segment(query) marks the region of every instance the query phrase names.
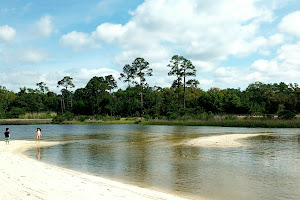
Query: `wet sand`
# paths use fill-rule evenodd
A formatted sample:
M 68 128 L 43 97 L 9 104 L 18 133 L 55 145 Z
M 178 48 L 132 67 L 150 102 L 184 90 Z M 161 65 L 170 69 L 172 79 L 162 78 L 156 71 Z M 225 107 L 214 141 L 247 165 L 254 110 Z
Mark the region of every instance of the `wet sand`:
M 118 182 L 96 176 L 86 174 L 47 164 L 34 159 L 29 158 L 22 154 L 26 149 L 59 144 L 56 142 L 42 142 L 36 145 L 35 141 L 17 141 L 12 140 L 9 145 L 5 145 L 4 141 L 1 141 L 0 146 L 0 200 L 32 200 L 41 199 L 45 200 L 62 199 L 66 200 L 67 199 L 73 200 L 80 199 L 93 199 L 110 200 L 119 199 L 142 200 L 157 199 L 161 200 L 165 199 L 174 200 L 180 200 L 185 198 L 183 198 L 173 195 Z
M 259 134 L 230 134 L 214 136 L 202 137 L 190 140 L 185 143 L 187 145 L 195 146 L 200 147 L 237 147 L 246 146 L 246 145 L 243 141 L 243 139 L 251 137 L 253 137 L 261 135 L 265 135 L 266 134 L 262 134 L 258 133 Z

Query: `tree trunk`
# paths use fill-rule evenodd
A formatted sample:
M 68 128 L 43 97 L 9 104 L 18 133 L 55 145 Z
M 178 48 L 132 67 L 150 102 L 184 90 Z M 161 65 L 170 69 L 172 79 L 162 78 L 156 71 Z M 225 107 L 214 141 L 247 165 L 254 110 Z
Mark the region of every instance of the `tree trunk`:
M 179 78 L 177 79 L 178 81 L 178 89 L 177 93 L 178 103 L 178 112 L 180 108 L 180 85 Z
M 186 78 L 184 74 L 184 92 L 183 96 L 184 104 L 184 111 L 185 109 L 185 90 L 186 90 L 185 86 L 185 82 Z
M 63 112 L 63 100 L 61 96 L 61 104 L 62 114 Z
M 140 112 L 140 116 L 142 116 L 143 110 L 143 92 L 141 90 L 141 106 L 140 110 L 141 108 Z

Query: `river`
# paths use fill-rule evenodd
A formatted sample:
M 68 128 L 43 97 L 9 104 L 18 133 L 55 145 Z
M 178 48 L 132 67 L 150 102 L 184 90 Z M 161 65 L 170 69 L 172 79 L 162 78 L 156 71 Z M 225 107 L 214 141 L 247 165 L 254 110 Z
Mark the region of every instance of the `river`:
M 277 199 L 300 199 L 300 129 L 279 129 L 245 128 L 203 127 L 169 126 L 121 125 L 39 125 L 42 129 L 42 140 L 53 141 L 63 141 L 61 145 L 43 148 L 37 148 L 25 152 L 26 156 L 45 162 L 67 168 L 132 184 L 196 199 L 201 196 L 211 199 L 243 199 L 247 200 L 258 199 L 272 200 Z M 184 145 L 184 142 L 194 138 L 228 134 L 248 134 L 251 133 L 264 133 L 264 135 L 250 138 L 243 141 L 247 146 L 228 148 L 212 147 L 196 147 Z M 12 139 L 34 140 L 35 134 L 34 126 L 29 125 L 9 126 L 11 133 Z M 7 126 L 1 126 L 2 131 Z

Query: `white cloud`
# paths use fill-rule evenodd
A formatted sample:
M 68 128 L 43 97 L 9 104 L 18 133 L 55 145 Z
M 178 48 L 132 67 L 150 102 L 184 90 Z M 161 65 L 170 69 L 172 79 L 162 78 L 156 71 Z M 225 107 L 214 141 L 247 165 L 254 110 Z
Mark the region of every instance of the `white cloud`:
M 271 22 L 273 19 L 273 14 L 271 10 L 261 6 L 256 6 L 256 0 L 248 0 L 244 1 L 234 0 L 222 0 L 217 2 L 190 0 L 146 0 L 135 11 L 131 12 L 132 18 L 129 22 L 124 25 L 107 23 L 101 24 L 97 28 L 88 38 L 95 39 L 99 42 L 116 42 L 123 51 L 115 58 L 122 61 L 125 55 L 134 55 L 138 52 L 140 57 L 148 57 L 150 62 L 161 56 L 161 49 L 165 50 L 164 56 L 171 56 L 180 52 L 185 56 L 191 58 L 196 61 L 211 61 L 218 62 L 224 60 L 230 55 L 246 56 L 257 51 L 261 46 L 265 45 L 265 38 L 256 36 L 261 22 Z M 242 45 L 247 48 L 241 48 Z
M 272 1 L 267 2 L 254 0 L 227 0 L 213 1 L 205 0 L 201 1 L 195 0 L 146 0 L 133 11 L 131 20 L 124 24 L 103 23 L 99 25 L 96 30 L 91 33 L 81 33 L 86 36 L 84 41 L 92 41 L 98 44 L 107 43 L 117 45 L 119 53 L 115 57 L 115 62 L 121 69 L 125 64 L 130 63 L 137 57 L 144 57 L 156 71 L 156 80 L 163 80 L 171 84 L 172 78 L 164 79 L 168 71 L 167 65 L 173 55 L 178 54 L 190 59 L 196 67 L 198 74 L 211 72 L 215 70 L 215 83 L 207 77 L 199 79 L 202 88 L 212 84 L 220 87 L 226 83 L 230 85 L 241 83 L 242 85 L 256 81 L 267 81 L 278 76 L 278 72 L 283 65 L 282 63 L 288 63 L 292 62 L 291 58 L 284 60 L 288 51 L 283 48 L 289 48 L 286 46 L 281 48 L 283 52 L 278 51 L 278 58 L 265 62 L 261 59 L 248 68 L 241 69 L 229 67 L 223 68 L 217 67 L 229 57 L 245 57 L 253 54 L 267 56 L 272 55 L 276 46 L 283 45 L 286 40 L 285 34 L 270 32 L 266 34 L 273 33 L 270 35 L 265 35 L 261 31 L 261 26 L 265 23 L 269 23 L 274 22 L 275 17 L 273 12 L 278 6 L 276 2 Z M 266 66 L 274 68 L 274 72 L 266 74 L 267 68 Z M 288 24 L 285 22 L 291 20 L 283 20 L 281 24 Z M 88 47 L 92 45 L 82 45 Z M 281 62 L 279 54 L 282 58 Z
M 36 23 L 36 30 L 37 32 L 35 33 L 39 35 L 37 36 L 48 37 L 52 35 L 50 34 L 57 32 L 57 31 L 54 26 L 52 22 L 52 17 L 50 15 L 46 15 L 42 17 L 41 17 L 39 21 L 37 22 Z
M 295 44 L 287 44 L 282 46 L 278 51 L 278 58 L 281 62 L 282 60 L 282 68 L 283 66 L 285 70 L 288 69 L 296 69 L 300 70 L 300 41 Z
M 64 35 L 60 38 L 59 43 L 64 47 L 70 47 L 74 50 L 77 51 L 90 48 L 93 48 L 97 46 L 94 41 L 89 34 L 84 33 L 75 31 L 73 31 L 69 33 Z
M 220 67 L 215 70 L 213 79 L 215 80 L 214 85 L 223 88 L 224 85 L 228 86 L 232 85 L 233 86 L 237 85 L 242 86 L 246 86 L 251 83 L 258 81 L 272 83 L 282 82 L 289 83 L 299 83 L 300 69 L 300 41 L 295 44 L 284 44 L 278 49 L 277 54 L 273 59 L 267 60 L 263 59 L 259 59 L 253 62 L 250 67 L 245 68 L 231 67 Z
M 79 80 L 84 81 L 87 83 L 92 77 L 97 76 L 102 76 L 113 75 L 116 80 L 119 76 L 119 72 L 118 72 L 115 70 L 110 69 L 106 68 L 92 69 L 82 68 L 72 74 L 74 76 L 74 80 L 75 78 Z
M 276 33 L 278 34 L 275 34 L 269 37 L 268 46 L 272 47 L 283 43 L 285 39 L 284 36 L 285 35 L 280 34 Z
M 280 23 L 279 26 L 280 31 L 284 32 L 300 37 L 300 11 L 296 11 L 296 12 L 291 13 L 284 17 Z
M 95 39 L 100 41 L 101 42 L 106 42 L 110 43 L 121 37 L 124 32 L 124 30 L 121 24 L 113 24 L 106 23 L 99 25 L 96 30 L 96 31 L 93 32 L 92 35 Z
M 48 56 L 48 54 L 43 50 L 35 48 L 23 48 L 21 49 L 9 49 L 0 53 L 0 57 L 6 64 L 10 65 L 14 65 L 37 64 L 43 62 Z
M 16 30 L 13 28 L 7 25 L 3 25 L 5 26 L 0 26 L 0 43 L 1 41 L 1 40 L 5 42 L 10 42 L 14 40 L 16 34 Z

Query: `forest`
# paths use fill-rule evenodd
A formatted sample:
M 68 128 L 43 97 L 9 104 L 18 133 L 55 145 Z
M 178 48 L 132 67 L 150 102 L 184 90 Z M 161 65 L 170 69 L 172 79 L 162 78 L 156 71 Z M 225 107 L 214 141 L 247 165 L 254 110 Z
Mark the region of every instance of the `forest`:
M 174 55 L 167 66 L 171 71 L 166 75 L 174 77 L 174 81 L 171 87 L 149 86 L 147 82 L 147 77 L 152 76 L 153 71 L 150 67 L 149 63 L 143 58 L 136 58 L 131 65 L 127 64 L 123 67 L 123 71 L 118 78 L 128 85 L 126 89 L 118 89 L 117 82 L 115 78 L 111 75 L 101 77 L 96 76 L 90 79 L 85 87 L 70 91 L 75 87 L 72 77 L 66 76 L 57 82 L 57 87 L 61 89 L 59 94 L 48 90 L 46 83 L 42 82 L 36 84 L 37 88 L 20 88 L 19 92 L 14 92 L 9 90 L 4 86 L 0 86 L 0 119 L 17 118 L 28 113 L 45 113 L 54 112 L 69 119 L 79 115 L 83 118 L 87 116 L 93 116 L 98 119 L 104 116 L 125 117 L 142 117 L 154 119 L 159 119 L 163 118 L 167 119 L 190 118 L 196 119 L 204 114 L 261 115 L 269 116 L 286 114 L 287 113 L 293 117 L 300 112 L 300 88 L 296 83 L 292 84 L 280 83 L 267 84 L 259 82 L 249 84 L 245 90 L 230 88 L 225 89 L 211 88 L 206 91 L 199 88 L 199 82 L 192 78 L 196 76 L 196 70 L 192 62 L 182 56 Z

